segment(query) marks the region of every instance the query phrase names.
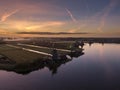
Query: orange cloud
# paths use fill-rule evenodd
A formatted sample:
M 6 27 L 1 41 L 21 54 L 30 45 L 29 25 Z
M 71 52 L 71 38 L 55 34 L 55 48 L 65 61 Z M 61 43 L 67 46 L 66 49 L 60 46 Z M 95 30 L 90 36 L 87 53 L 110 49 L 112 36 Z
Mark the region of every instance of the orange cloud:
M 17 10 L 15 10 L 9 13 L 4 14 L 1 18 L 1 22 L 7 21 L 6 20 L 6 19 L 17 12 L 19 11 Z
M 27 21 L 21 21 L 11 20 L 13 21 L 10 20 L 5 23 L 7 23 L 6 26 L 7 24 L 6 28 L 7 26 L 7 30 L 11 31 L 12 32 L 27 31 L 41 31 L 46 30 L 46 31 L 50 30 L 54 30 L 55 29 L 56 31 L 56 28 L 61 27 L 65 24 L 65 22 L 59 21 L 51 21 L 41 22 Z M 1 27 L 4 29 L 6 29 L 5 27 Z

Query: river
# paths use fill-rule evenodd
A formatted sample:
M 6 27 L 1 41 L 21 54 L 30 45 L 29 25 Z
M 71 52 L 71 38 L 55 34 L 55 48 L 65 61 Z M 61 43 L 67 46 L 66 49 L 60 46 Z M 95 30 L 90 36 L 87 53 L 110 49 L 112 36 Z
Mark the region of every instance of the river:
M 73 58 L 73 60 L 61 65 L 56 71 L 57 72 L 53 73 L 46 67 L 42 69 L 35 71 L 32 72 L 26 75 L 17 74 L 17 73 L 11 71 L 11 72 L 0 70 L 0 90 L 120 90 L 120 86 L 119 88 L 120 82 L 120 44 L 101 44 L 95 43 L 91 45 L 87 44 L 85 44 L 84 49 L 84 55 L 83 55 L 79 57 Z

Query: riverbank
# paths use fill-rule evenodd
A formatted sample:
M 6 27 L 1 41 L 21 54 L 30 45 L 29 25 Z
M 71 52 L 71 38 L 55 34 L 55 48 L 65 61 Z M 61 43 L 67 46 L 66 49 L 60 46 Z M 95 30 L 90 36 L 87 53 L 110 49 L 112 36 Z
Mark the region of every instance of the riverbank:
M 58 60 L 55 61 L 51 59 L 52 55 L 51 52 L 52 48 L 37 46 L 30 45 L 24 44 L 2 44 L 4 45 L 0 45 L 0 55 L 3 55 L 7 58 L 3 60 L 9 60 L 9 62 L 12 60 L 15 63 L 0 63 L 0 69 L 2 70 L 13 71 L 17 73 L 23 74 L 27 74 L 34 70 L 36 70 L 41 69 L 45 67 L 52 68 L 52 72 L 54 72 L 54 68 L 56 70 L 55 68 L 57 68 L 62 64 L 67 62 L 71 60 L 70 59 Z M 66 55 L 70 53 L 70 50 L 61 49 L 57 49 L 58 53 L 61 55 Z M 84 53 L 80 54 L 81 55 Z

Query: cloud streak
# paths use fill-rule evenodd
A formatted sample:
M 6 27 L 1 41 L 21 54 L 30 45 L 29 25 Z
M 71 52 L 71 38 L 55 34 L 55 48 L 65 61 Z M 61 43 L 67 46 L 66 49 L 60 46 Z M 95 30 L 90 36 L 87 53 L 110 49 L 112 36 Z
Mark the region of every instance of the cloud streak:
M 65 9 L 71 18 L 73 22 L 77 22 L 77 21 L 71 12 L 71 11 L 66 8 Z
M 117 0 L 111 0 L 109 4 L 103 13 L 103 16 L 102 14 L 100 25 L 97 30 L 101 32 L 102 32 L 102 30 L 105 25 L 107 17 L 111 11 L 115 6 L 117 2 Z
M 9 13 L 4 14 L 1 18 L 1 22 L 3 22 L 7 20 L 7 18 L 14 14 L 18 12 L 20 10 L 16 9 L 18 10 L 15 10 Z

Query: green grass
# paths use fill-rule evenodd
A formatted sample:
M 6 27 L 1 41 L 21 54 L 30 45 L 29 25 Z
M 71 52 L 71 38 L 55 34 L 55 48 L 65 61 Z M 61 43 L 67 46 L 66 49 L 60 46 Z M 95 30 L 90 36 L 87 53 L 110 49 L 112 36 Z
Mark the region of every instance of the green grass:
M 44 67 L 41 63 L 43 59 L 43 58 L 47 57 L 44 55 L 38 54 L 22 50 L 23 49 L 19 49 L 7 46 L 8 45 L 0 45 L 0 54 L 1 54 L 16 62 L 17 63 L 11 64 L 1 64 L 0 62 L 0 70 L 13 71 L 20 74 L 27 74 L 34 70 L 36 70 L 40 68 L 43 68 Z
M 41 47 L 37 48 L 39 47 L 34 47 L 21 45 L 14 45 L 17 46 L 24 48 L 30 49 L 38 51 L 47 53 L 51 54 L 52 50 L 52 48 L 41 48 L 43 47 L 39 48 Z M 60 54 L 65 54 L 69 52 L 63 51 L 58 50 L 59 55 Z
M 47 58 L 48 56 L 43 55 L 27 51 L 23 50 L 19 48 L 16 48 L 5 45 L 0 45 L 0 54 L 1 54 L 16 62 L 15 64 L 0 64 L 0 70 L 13 71 L 20 74 L 27 74 L 34 70 L 39 70 L 37 69 L 45 68 L 43 67 L 47 64 L 43 64 L 45 63 L 41 60 L 45 60 L 42 58 Z M 42 52 L 51 53 L 51 49 L 40 48 L 25 46 L 19 46 L 22 47 L 35 50 Z M 65 53 L 67 52 L 59 51 L 57 52 L 61 53 Z M 17 46 L 16 44 L 15 46 Z
M 40 59 L 47 56 L 39 54 L 38 54 L 26 51 L 25 51 L 21 49 L 14 48 L 4 45 L 0 45 L 0 54 L 3 54 L 4 55 L 10 59 L 16 62 L 17 64 L 22 63 L 31 63 L 35 61 L 36 60 Z
M 62 60 L 64 61 L 60 60 L 56 61 L 52 60 L 54 61 L 51 60 L 46 63 L 42 61 L 45 60 L 43 59 L 49 57 L 44 55 L 43 55 L 32 52 L 26 51 L 21 48 L 24 48 L 30 49 L 42 52 L 45 52 L 50 54 L 52 50 L 49 48 L 40 48 L 28 46 L 20 45 L 12 45 L 15 46 L 21 47 L 19 48 L 11 47 L 7 45 L 0 45 L 0 54 L 1 54 L 16 62 L 15 64 L 1 64 L 0 62 L 0 70 L 13 71 L 20 74 L 27 74 L 35 70 L 41 69 L 45 67 L 52 68 L 52 70 L 56 69 L 57 68 L 62 64 L 69 61 L 64 60 L 66 61 Z M 63 54 L 65 54 L 69 52 L 61 51 L 58 50 L 58 53 Z M 64 46 L 64 43 L 60 43 L 58 44 L 63 44 Z M 71 43 L 67 43 L 68 46 Z
M 16 62 L 17 63 L 31 63 L 35 61 L 36 60 L 46 58 L 49 56 L 39 54 L 32 52 L 26 51 L 19 48 L 16 48 L 5 45 L 0 45 L 0 54 L 2 54 L 9 58 L 10 59 Z M 52 49 L 42 48 L 33 47 L 20 45 L 21 46 L 17 45 L 13 45 L 15 46 L 19 46 L 18 47 L 30 49 L 38 51 L 47 53 L 51 54 Z M 61 51 L 58 50 L 59 55 L 60 54 L 65 54 L 69 52 Z
M 59 41 L 57 42 L 52 42 L 55 43 L 60 43 L 58 44 L 62 43 L 66 44 L 69 43 L 67 44 L 75 43 L 75 41 Z

